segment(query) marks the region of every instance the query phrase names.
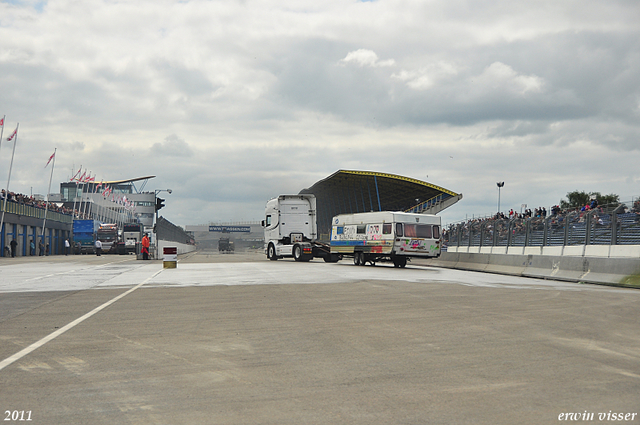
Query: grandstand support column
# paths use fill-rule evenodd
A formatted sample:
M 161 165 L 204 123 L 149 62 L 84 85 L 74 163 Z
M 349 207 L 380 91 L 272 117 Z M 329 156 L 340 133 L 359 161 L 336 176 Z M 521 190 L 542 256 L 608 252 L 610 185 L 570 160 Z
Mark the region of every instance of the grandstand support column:
M 374 175 L 374 179 L 376 190 L 377 197 L 378 203 L 379 211 L 382 211 L 380 199 L 379 191 L 378 187 L 377 176 Z
M 617 213 L 613 212 L 611 215 L 610 223 L 611 229 L 611 245 L 617 245 L 618 237 L 618 217 Z

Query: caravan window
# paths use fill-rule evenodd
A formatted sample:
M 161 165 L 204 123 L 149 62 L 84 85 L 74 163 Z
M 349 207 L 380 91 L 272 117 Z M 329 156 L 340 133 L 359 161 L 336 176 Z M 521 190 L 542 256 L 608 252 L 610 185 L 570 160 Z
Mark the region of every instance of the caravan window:
M 403 227 L 402 223 L 397 223 L 396 226 L 396 237 L 403 237 Z
M 417 227 L 417 236 L 421 238 L 432 238 L 432 226 L 430 225 L 416 225 Z
M 381 232 L 385 235 L 391 234 L 392 232 L 392 224 L 390 223 L 385 223 L 387 224 L 383 224 L 383 232 Z
M 438 225 L 434 225 L 433 228 L 433 238 L 438 239 L 440 238 L 440 229 Z
M 404 236 L 407 237 L 417 237 L 416 224 L 406 224 L 405 222 L 404 227 Z
M 432 226 L 425 224 L 411 224 L 405 223 L 404 226 L 404 237 L 425 238 L 432 238 Z M 400 224 L 397 225 L 400 226 Z
M 357 234 L 366 234 L 366 225 L 357 225 Z

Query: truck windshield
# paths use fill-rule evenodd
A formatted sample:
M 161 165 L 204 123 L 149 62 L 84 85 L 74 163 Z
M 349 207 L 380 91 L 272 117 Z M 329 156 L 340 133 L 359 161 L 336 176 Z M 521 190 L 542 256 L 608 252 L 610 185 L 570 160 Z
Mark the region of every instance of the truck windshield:
M 102 241 L 110 241 L 115 239 L 115 235 L 106 233 L 98 232 L 98 238 Z

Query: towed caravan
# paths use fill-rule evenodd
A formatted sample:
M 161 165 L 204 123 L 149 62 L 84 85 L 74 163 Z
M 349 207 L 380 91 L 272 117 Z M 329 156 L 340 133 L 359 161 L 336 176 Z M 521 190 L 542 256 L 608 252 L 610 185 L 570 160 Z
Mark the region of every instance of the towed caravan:
M 344 214 L 333 217 L 330 242 L 331 254 L 347 256 L 354 256 L 354 265 L 364 265 L 368 262 L 373 265 L 377 262 L 393 262 L 395 267 L 405 267 L 408 259 L 412 257 L 428 258 L 439 257 L 441 250 L 441 218 L 435 215 L 398 212 L 370 212 L 368 213 Z

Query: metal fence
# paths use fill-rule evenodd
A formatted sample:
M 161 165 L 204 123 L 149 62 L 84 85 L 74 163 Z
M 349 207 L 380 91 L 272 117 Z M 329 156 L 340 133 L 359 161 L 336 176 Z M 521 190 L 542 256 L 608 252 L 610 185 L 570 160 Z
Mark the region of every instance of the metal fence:
M 6 213 L 13 214 L 41 219 L 44 219 L 46 212 L 47 220 L 49 220 L 72 224 L 73 220 L 73 216 L 70 214 L 64 214 L 56 211 L 48 210 L 44 208 L 8 200 L 6 204 Z M 0 215 L 4 207 L 4 200 L 0 200 Z
M 539 217 L 504 219 L 500 218 L 473 220 L 451 225 L 443 233 L 444 245 L 460 247 L 471 246 L 551 246 L 574 245 L 640 245 L 640 202 L 636 201 L 631 209 L 624 204 L 603 207 L 586 211 L 576 211 L 560 213 L 545 217 Z

